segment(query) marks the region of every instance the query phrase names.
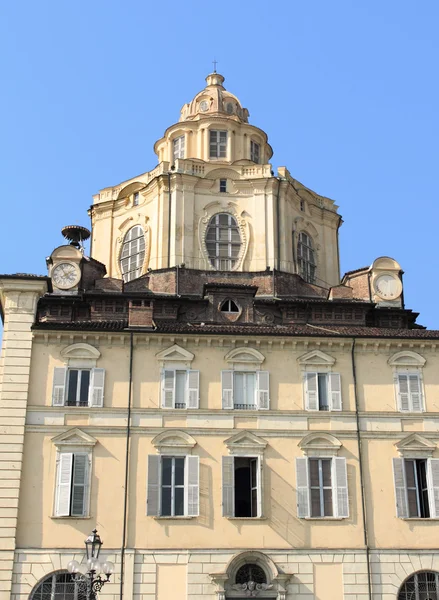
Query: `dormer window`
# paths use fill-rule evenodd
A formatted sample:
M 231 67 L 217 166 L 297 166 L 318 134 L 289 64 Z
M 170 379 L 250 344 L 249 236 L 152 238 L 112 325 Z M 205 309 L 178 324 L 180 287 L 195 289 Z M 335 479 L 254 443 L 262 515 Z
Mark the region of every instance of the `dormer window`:
M 229 300 L 224 301 L 222 305 L 221 306 L 221 312 L 232 313 L 239 313 L 239 309 L 235 302 L 234 301 L 229 299 Z
M 174 161 L 177 159 L 183 159 L 185 154 L 185 139 L 184 135 L 174 139 L 173 142 L 173 157 Z
M 260 160 L 260 144 L 257 143 L 252 140 L 251 139 L 250 146 L 250 160 L 251 160 L 256 163 L 259 164 Z
M 209 149 L 209 154 L 210 158 L 226 158 L 227 154 L 227 131 L 210 130 Z
M 133 206 L 138 206 L 139 204 L 140 197 L 140 193 L 139 192 L 135 192 L 133 196 Z
M 226 193 L 227 191 L 227 179 L 220 179 L 219 185 L 219 189 L 220 193 Z

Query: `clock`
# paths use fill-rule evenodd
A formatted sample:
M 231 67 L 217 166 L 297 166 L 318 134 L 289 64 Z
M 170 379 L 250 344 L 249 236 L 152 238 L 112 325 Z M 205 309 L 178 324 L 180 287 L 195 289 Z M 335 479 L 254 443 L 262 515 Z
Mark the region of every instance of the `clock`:
M 200 110 L 204 112 L 205 112 L 209 109 L 209 105 L 207 101 L 205 100 L 201 102 L 200 103 Z
M 400 280 L 396 275 L 386 274 L 382 274 L 375 278 L 373 285 L 374 285 L 375 292 L 378 296 L 384 300 L 394 300 L 398 298 L 401 294 L 402 290 L 402 284 Z
M 62 289 L 69 289 L 77 285 L 79 282 L 81 274 L 78 266 L 72 263 L 67 262 L 63 262 L 56 265 L 53 269 L 51 273 L 51 277 L 54 284 L 57 288 Z

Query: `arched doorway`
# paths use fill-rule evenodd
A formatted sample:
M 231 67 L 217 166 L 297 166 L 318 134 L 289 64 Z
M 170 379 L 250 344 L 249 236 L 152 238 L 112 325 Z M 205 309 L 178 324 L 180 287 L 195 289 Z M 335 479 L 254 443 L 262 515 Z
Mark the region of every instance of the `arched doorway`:
M 439 573 L 431 571 L 421 571 L 414 574 L 404 581 L 398 594 L 398 600 L 439 600 Z

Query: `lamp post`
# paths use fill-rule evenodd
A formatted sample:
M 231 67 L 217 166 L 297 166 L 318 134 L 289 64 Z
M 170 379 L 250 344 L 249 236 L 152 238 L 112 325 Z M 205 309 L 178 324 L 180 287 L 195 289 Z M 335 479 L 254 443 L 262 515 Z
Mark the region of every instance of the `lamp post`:
M 86 571 L 82 568 L 78 561 L 74 560 L 70 561 L 67 566 L 68 571 L 72 574 L 73 581 L 78 585 L 80 592 L 82 592 L 87 600 L 96 600 L 97 594 L 110 579 L 111 574 L 115 571 L 113 563 L 107 560 L 101 563 L 99 558 L 102 542 L 95 528 L 85 541 L 86 551 Z M 101 577 L 102 573 L 106 578 Z

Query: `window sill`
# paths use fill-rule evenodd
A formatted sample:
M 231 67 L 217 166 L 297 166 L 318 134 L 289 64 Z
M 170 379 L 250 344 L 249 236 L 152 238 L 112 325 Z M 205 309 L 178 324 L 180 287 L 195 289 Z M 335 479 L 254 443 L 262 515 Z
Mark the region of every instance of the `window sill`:
M 196 518 L 198 517 L 192 516 L 187 516 L 183 515 L 181 516 L 154 516 L 153 518 L 156 520 L 191 520 Z
M 439 517 L 427 517 L 429 518 L 421 517 L 403 517 L 405 518 L 400 517 L 398 518 L 404 521 L 418 521 L 422 522 L 439 521 Z
M 230 517 L 224 517 L 230 520 L 249 521 L 267 520 L 267 517 L 263 516 L 257 517 L 232 517 L 228 516 Z
M 49 517 L 54 520 L 85 520 L 93 518 L 90 516 L 59 516 L 53 515 Z
M 329 517 L 305 517 L 302 519 L 309 521 L 340 521 L 344 520 L 349 517 L 331 517 L 327 516 Z

